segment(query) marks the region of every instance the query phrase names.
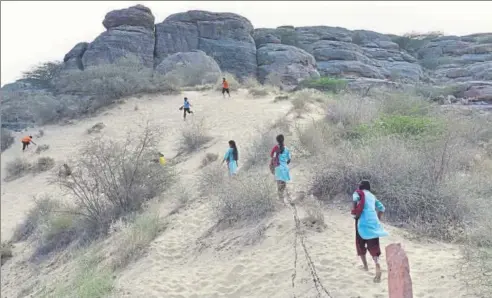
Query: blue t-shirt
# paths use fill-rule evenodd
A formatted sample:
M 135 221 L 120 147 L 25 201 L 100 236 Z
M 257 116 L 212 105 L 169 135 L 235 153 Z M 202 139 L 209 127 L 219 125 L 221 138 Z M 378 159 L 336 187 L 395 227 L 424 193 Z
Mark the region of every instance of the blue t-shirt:
M 190 108 L 190 104 L 189 101 L 184 101 L 183 107 L 186 108 Z

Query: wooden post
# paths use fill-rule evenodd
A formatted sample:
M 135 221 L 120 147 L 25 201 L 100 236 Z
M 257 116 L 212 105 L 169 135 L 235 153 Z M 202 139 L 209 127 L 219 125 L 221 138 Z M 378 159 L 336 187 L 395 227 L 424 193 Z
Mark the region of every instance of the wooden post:
M 409 261 L 407 256 L 400 243 L 394 243 L 389 245 L 385 247 L 386 255 L 386 259 L 388 271 L 388 290 L 389 298 L 413 298 L 412 283 L 410 274 L 410 270 Z

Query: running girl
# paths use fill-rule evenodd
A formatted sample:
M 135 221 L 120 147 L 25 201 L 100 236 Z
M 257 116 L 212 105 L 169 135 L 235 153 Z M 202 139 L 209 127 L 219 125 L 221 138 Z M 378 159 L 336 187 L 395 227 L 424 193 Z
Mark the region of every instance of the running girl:
M 226 153 L 222 162 L 222 163 L 226 162 L 229 170 L 229 176 L 233 176 L 237 174 L 238 166 L 238 150 L 236 144 L 234 140 L 231 140 L 227 143 L 229 143 L 229 148 Z
M 187 97 L 185 97 L 183 106 L 179 107 L 181 108 L 179 109 L 184 111 L 183 116 L 185 121 L 186 119 L 186 113 L 191 114 L 193 113 L 190 108 L 191 108 L 192 105 L 191 104 L 188 100 Z
M 374 278 L 374 282 L 381 282 L 381 270 L 379 262 L 379 258 L 381 254 L 379 239 L 381 237 L 388 236 L 388 234 L 383 228 L 380 222 L 382 214 L 385 210 L 384 206 L 370 191 L 370 185 L 369 181 L 364 180 L 360 182 L 359 187 L 353 194 L 353 206 L 352 213 L 356 219 L 355 223 L 356 231 L 356 248 L 358 256 L 361 258 L 364 270 L 368 271 L 368 266 L 366 258 L 366 253 L 368 250 L 376 266 L 376 273 Z
M 279 198 L 282 202 L 284 198 L 284 194 L 286 187 L 286 183 L 291 180 L 289 165 L 291 161 L 291 155 L 289 150 L 285 147 L 284 142 L 284 136 L 281 134 L 276 137 L 277 144 L 272 150 L 270 155 L 271 159 L 270 167 L 272 172 L 275 176 L 275 179 L 277 183 L 278 193 Z
M 225 96 L 226 91 L 229 97 L 230 97 L 229 85 L 226 79 L 224 78 L 223 77 L 222 88 L 222 92 L 224 99 L 225 97 Z

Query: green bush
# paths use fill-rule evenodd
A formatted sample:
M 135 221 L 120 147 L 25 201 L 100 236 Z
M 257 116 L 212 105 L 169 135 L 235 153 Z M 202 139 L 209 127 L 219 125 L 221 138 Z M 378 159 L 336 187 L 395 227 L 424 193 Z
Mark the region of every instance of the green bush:
M 300 88 L 309 88 L 316 89 L 321 91 L 337 93 L 344 90 L 347 86 L 347 81 L 343 79 L 340 79 L 328 77 L 319 77 L 321 78 L 309 79 L 303 80 L 300 84 Z
M 443 130 L 442 124 L 430 117 L 418 116 L 394 115 L 386 115 L 377 120 L 373 127 L 375 129 L 380 132 L 384 134 L 399 134 L 407 137 L 412 136 L 417 136 L 431 134 L 435 134 Z

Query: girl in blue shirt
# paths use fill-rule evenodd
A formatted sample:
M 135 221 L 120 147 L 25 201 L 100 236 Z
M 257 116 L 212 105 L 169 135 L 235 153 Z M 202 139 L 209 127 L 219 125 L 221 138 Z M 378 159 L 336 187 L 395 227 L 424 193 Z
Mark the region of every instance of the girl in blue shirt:
M 229 143 L 229 148 L 226 153 L 222 162 L 222 163 L 226 162 L 229 170 L 229 176 L 233 176 L 237 174 L 238 166 L 238 150 L 236 144 L 234 140 L 231 140 L 227 143 Z

